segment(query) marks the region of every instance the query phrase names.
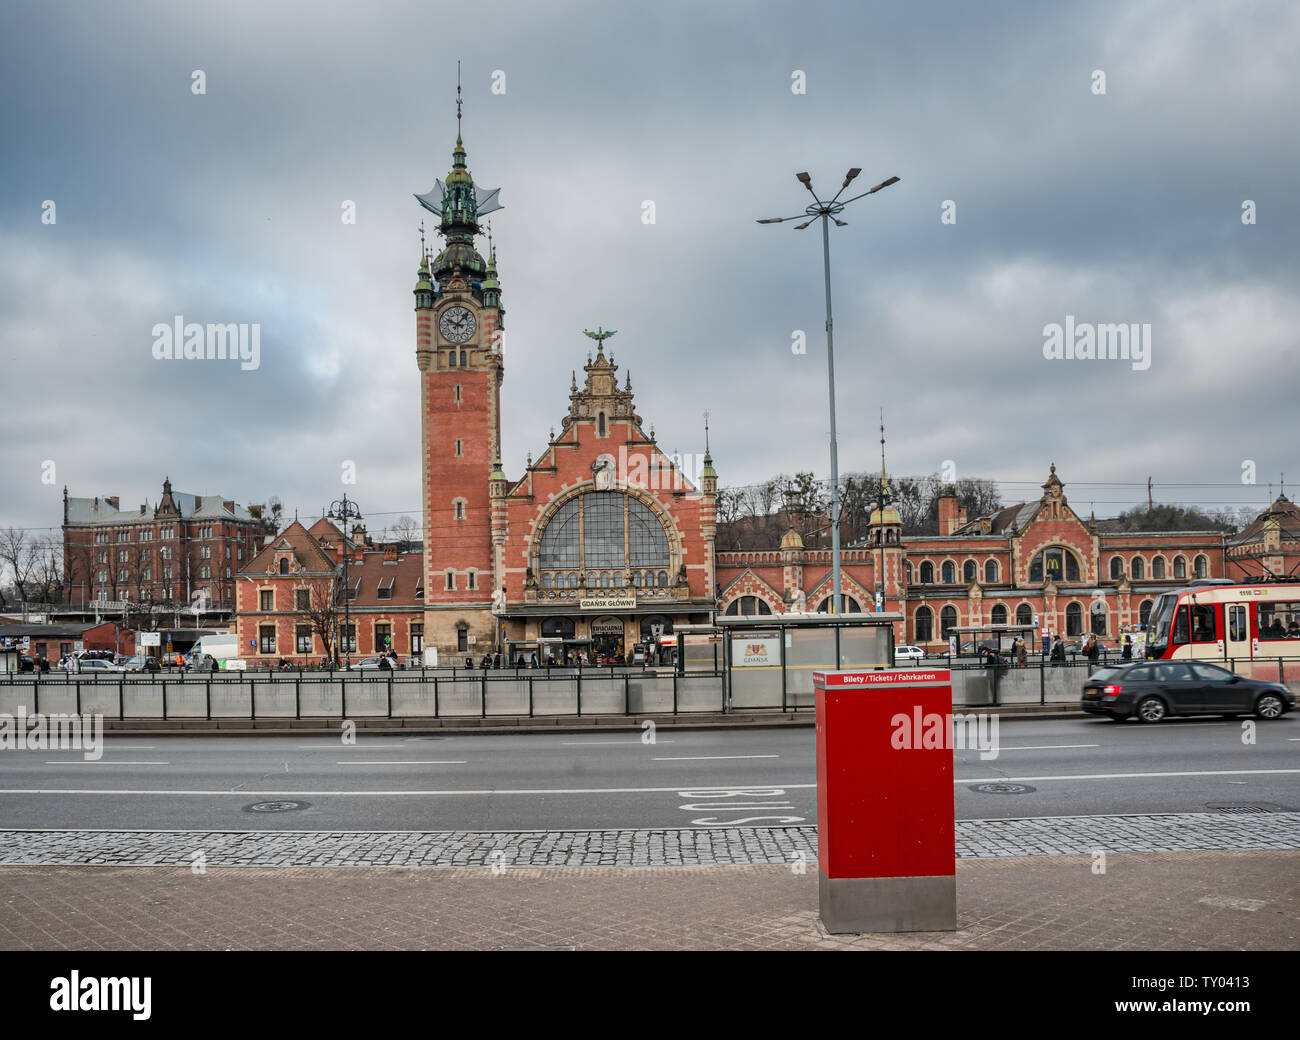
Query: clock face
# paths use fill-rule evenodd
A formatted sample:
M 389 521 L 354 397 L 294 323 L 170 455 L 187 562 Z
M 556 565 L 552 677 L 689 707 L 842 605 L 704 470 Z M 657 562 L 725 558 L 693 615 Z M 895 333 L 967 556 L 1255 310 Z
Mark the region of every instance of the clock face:
M 464 343 L 473 336 L 476 328 L 476 321 L 472 312 L 466 308 L 457 306 L 444 311 L 439 320 L 439 330 L 445 339 L 454 343 Z

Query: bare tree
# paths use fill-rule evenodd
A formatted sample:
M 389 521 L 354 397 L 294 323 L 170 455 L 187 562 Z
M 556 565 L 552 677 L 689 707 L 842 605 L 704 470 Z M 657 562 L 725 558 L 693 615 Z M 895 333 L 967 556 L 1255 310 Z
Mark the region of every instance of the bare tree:
M 22 602 L 28 601 L 28 588 L 35 562 L 35 550 L 33 542 L 24 530 L 10 526 L 0 531 L 0 575 L 7 571 L 18 600 Z
M 61 600 L 63 592 L 63 558 L 61 541 L 53 536 L 46 536 L 35 540 L 33 551 L 33 565 L 31 573 L 31 592 L 34 598 L 45 603 L 54 603 Z
M 313 578 L 307 584 L 307 608 L 300 611 L 310 624 L 314 634 L 320 637 L 327 659 L 332 661 L 335 657 L 334 643 L 340 611 L 341 581 L 336 576 Z
M 394 545 L 399 553 L 407 553 L 411 552 L 419 538 L 420 530 L 419 525 L 409 516 L 403 515 L 390 527 L 385 540 Z

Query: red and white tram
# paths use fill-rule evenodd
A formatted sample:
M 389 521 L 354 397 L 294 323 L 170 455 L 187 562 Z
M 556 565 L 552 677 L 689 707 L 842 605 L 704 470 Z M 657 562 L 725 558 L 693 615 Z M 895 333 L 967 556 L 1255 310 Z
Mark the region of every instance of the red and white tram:
M 1148 621 L 1146 655 L 1147 659 L 1216 659 L 1233 661 L 1235 670 L 1248 677 L 1277 681 L 1300 680 L 1300 582 L 1263 581 L 1255 583 L 1238 583 L 1225 579 L 1206 579 L 1161 595 L 1153 605 Z

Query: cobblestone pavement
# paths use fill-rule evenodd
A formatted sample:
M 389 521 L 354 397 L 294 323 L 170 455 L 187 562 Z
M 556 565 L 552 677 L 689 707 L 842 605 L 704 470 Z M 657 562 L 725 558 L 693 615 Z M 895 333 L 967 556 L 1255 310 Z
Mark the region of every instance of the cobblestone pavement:
M 521 832 L 116 831 L 0 830 L 0 865 L 191 866 L 200 852 L 206 866 L 453 867 L 600 867 L 785 865 L 816 862 L 816 827 L 799 827 Z M 1206 813 L 962 821 L 957 825 L 957 854 L 963 859 L 1090 854 L 1100 849 L 1108 853 L 1262 849 L 1300 850 L 1300 813 L 1266 813 L 1243 815 Z
M 961 860 L 957 865 L 958 930 L 949 932 L 829 936 L 818 922 L 817 870 L 768 866 L 593 868 L 419 869 L 218 867 L 200 875 L 177 867 L 0 867 L 0 949 L 83 950 L 558 949 L 1015 950 L 1300 950 L 1300 876 L 1294 851 L 1220 851 L 1108 855 L 1103 874 L 1089 855 Z

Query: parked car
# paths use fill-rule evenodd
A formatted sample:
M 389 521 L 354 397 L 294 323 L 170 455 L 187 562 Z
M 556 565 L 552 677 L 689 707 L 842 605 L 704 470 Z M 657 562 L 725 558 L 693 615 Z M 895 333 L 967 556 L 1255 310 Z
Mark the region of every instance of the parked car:
M 1143 722 L 1155 723 L 1169 716 L 1218 714 L 1232 718 L 1244 714 L 1254 714 L 1263 719 L 1275 719 L 1295 708 L 1295 695 L 1282 684 L 1249 679 L 1214 665 L 1198 661 L 1153 661 L 1101 667 L 1084 683 L 1081 707 L 1084 711 L 1122 721 L 1134 715 Z
M 345 665 L 345 670 L 378 670 L 382 668 L 380 656 L 373 656 L 353 661 L 350 665 Z
M 903 646 L 896 646 L 894 652 L 895 661 L 912 661 L 924 659 L 926 655 L 923 649 L 914 645 L 905 645 Z
M 125 670 L 122 666 L 101 658 L 92 658 L 86 657 L 77 662 L 76 669 L 77 673 L 90 674 L 121 673 Z
M 154 658 L 143 655 L 134 655 L 122 659 L 120 663 L 123 669 L 129 673 L 156 673 L 160 671 L 160 665 Z

